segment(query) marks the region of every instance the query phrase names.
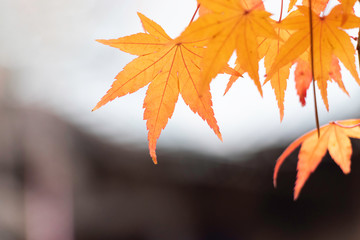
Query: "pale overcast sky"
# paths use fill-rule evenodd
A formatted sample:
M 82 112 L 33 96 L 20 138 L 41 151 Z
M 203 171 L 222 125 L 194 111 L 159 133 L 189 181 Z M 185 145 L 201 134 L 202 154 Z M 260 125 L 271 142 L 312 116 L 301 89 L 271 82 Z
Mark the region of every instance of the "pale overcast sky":
M 147 133 L 143 113 L 142 104 L 146 88 L 134 94 L 123 97 L 112 102 L 92 113 L 92 108 L 108 89 L 119 71 L 135 57 L 96 42 L 95 39 L 105 39 L 116 38 L 143 31 L 136 12 L 141 12 L 164 27 L 170 36 L 177 37 L 188 23 L 196 7 L 196 0 L 184 0 L 180 1 L 162 0 L 66 0 L 59 1 L 47 0 L 0 0 L 0 65 L 10 70 L 17 99 L 23 104 L 49 109 L 83 128 L 113 141 L 120 142 L 140 143 L 142 147 L 147 148 Z M 312 100 L 312 92 L 308 91 L 307 106 L 302 108 L 298 100 L 292 75 L 289 80 L 285 100 L 285 115 L 282 125 L 279 121 L 279 115 L 274 95 L 269 83 L 264 88 L 264 98 L 262 99 L 252 81 L 247 76 L 236 83 L 227 95 L 223 96 L 228 77 L 220 76 L 211 84 L 215 113 L 225 142 L 220 142 L 212 131 L 201 118 L 193 114 L 180 97 L 172 118 L 160 137 L 158 144 L 159 151 L 167 147 L 201 151 L 217 155 L 225 155 L 252 149 L 254 145 L 262 147 L 268 146 L 278 141 L 288 143 L 306 131 L 315 127 Z M 319 95 L 319 105 L 321 124 L 333 119 L 358 117 L 360 89 L 347 71 L 343 71 L 344 81 L 351 98 L 342 93 L 334 83 L 329 84 L 329 94 L 330 112 L 327 113 Z M 267 0 L 265 3 L 270 12 L 278 13 L 281 1 Z

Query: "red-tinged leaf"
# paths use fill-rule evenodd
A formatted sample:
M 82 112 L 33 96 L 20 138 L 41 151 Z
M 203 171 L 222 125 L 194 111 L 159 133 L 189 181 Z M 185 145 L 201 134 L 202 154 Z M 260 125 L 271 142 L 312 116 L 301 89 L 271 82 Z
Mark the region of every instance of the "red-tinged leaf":
M 296 60 L 297 64 L 295 71 L 295 81 L 297 92 L 301 103 L 303 107 L 306 103 L 305 99 L 307 94 L 307 91 L 312 81 L 312 78 L 310 64 L 308 61 L 303 60 L 303 58 L 300 58 Z M 339 62 L 337 58 L 333 55 L 332 58 L 329 73 L 330 78 L 333 79 L 346 94 L 349 95 L 343 83 L 341 75 Z
M 299 154 L 299 158 L 297 170 L 298 170 L 297 179 L 294 190 L 294 199 L 296 200 L 298 197 L 302 188 L 312 172 L 314 172 L 324 156 L 327 150 L 329 150 L 330 155 L 339 166 L 345 174 L 349 174 L 350 170 L 352 150 L 351 143 L 349 137 L 360 139 L 360 119 L 353 119 L 351 120 L 347 120 L 332 122 L 320 128 L 320 138 L 317 134 L 317 130 L 314 130 L 304 135 L 289 145 L 278 159 L 274 171 L 274 186 L 276 186 L 276 182 L 279 169 L 285 160 L 296 148 L 302 144 Z
M 296 62 L 297 62 L 297 65 L 295 71 L 295 86 L 297 90 L 297 93 L 300 99 L 302 106 L 305 106 L 306 102 L 305 98 L 306 98 L 307 93 L 307 89 L 308 89 L 312 81 L 312 77 L 310 64 L 307 62 L 299 58 Z

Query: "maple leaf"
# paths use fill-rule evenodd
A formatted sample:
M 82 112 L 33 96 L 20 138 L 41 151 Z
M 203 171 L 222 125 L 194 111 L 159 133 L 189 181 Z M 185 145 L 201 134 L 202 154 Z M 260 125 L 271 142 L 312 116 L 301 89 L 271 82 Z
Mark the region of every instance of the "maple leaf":
M 210 11 L 209 13 L 202 15 L 185 30 L 183 36 L 190 36 L 194 39 L 205 40 L 209 40 L 204 56 L 203 60 L 201 61 L 202 77 L 205 85 L 209 84 L 212 79 L 225 67 L 232 54 L 236 49 L 237 57 L 237 62 L 241 67 L 254 81 L 261 95 L 262 93 L 261 85 L 259 80 L 258 69 L 259 55 L 257 50 L 259 37 L 274 38 L 278 37 L 270 22 L 270 13 L 260 9 L 262 8 L 262 1 L 246 1 L 232 0 L 228 1 L 216 0 L 197 0 L 201 5 Z M 248 3 L 249 8 L 245 7 L 244 3 Z
M 343 29 L 354 28 L 360 26 L 360 18 L 354 15 L 349 16 L 345 24 L 341 26 L 341 5 L 337 5 L 332 10 L 328 16 L 321 17 L 313 12 L 314 60 L 314 67 L 315 79 L 320 90 L 326 108 L 329 109 L 327 97 L 327 83 L 331 78 L 331 73 L 336 71 L 332 68 L 337 66 L 332 63 L 332 56 L 335 55 L 344 65 L 350 72 L 356 81 L 360 84 L 360 79 L 355 64 L 355 48 L 351 42 L 350 37 Z M 295 60 L 306 51 L 310 48 L 310 39 L 309 16 L 308 7 L 298 6 L 297 14 L 288 17 L 280 24 L 282 29 L 292 30 L 296 30 L 280 49 L 279 53 L 275 59 L 269 72 L 266 80 L 270 79 L 280 68 Z
M 305 99 L 307 94 L 307 89 L 309 88 L 312 81 L 312 77 L 311 68 L 310 64 L 306 61 L 300 58 L 296 61 L 297 63 L 296 68 L 294 73 L 295 75 L 295 86 L 302 105 L 304 107 L 306 103 Z
M 316 129 L 302 136 L 289 145 L 278 159 L 275 166 L 273 178 L 275 188 L 277 179 L 278 172 L 285 159 L 298 147 L 302 144 L 298 157 L 299 159 L 297 167 L 297 178 L 294 190 L 294 199 L 296 200 L 298 197 L 302 188 L 312 172 L 314 172 L 328 150 L 332 158 L 345 174 L 351 173 L 350 172 L 352 149 L 351 143 L 349 137 L 360 139 L 360 119 L 350 119 L 352 120 L 347 120 L 332 122 L 320 128 L 320 135 L 319 137 Z
M 311 0 L 312 2 L 312 10 L 317 14 L 319 14 L 324 11 L 329 1 L 330 0 Z M 290 0 L 288 11 L 288 12 L 292 10 L 295 5 L 297 1 L 298 0 Z M 303 0 L 302 3 L 303 6 L 309 6 L 309 0 Z
M 357 0 L 340 0 L 342 7 L 342 16 L 341 25 L 344 25 L 345 23 L 348 19 L 350 17 L 353 15 L 353 7 Z
M 265 57 L 264 65 L 267 72 L 269 72 L 276 56 L 279 52 L 280 48 L 284 43 L 291 35 L 289 31 L 282 29 L 278 26 L 281 21 L 276 22 L 272 21 L 274 28 L 277 33 L 278 37 L 277 39 L 267 38 L 263 38 L 260 42 L 258 46 L 259 56 L 260 59 Z M 271 78 L 266 80 L 264 83 L 265 84 L 270 81 L 271 85 L 274 90 L 278 105 L 280 116 L 280 121 L 282 121 L 284 114 L 284 106 L 285 92 L 287 85 L 287 80 L 289 76 L 290 72 L 291 62 L 278 70 Z M 307 72 L 304 72 L 302 68 L 300 74 L 295 71 L 295 80 L 297 83 L 298 92 L 306 96 L 306 91 L 308 87 L 305 88 L 304 81 L 308 79 L 303 77 Z M 229 90 L 233 84 L 238 78 L 234 73 L 230 78 L 225 91 L 224 96 Z M 242 74 L 245 72 L 241 67 L 239 63 L 236 62 L 235 70 Z M 310 79 L 309 86 L 311 81 L 311 71 L 310 74 Z M 298 65 L 299 67 L 303 65 Z
M 265 8 L 262 0 L 239 0 L 240 4 L 246 8 L 247 9 L 255 8 L 261 10 L 265 10 Z M 198 2 L 202 0 L 197 0 L 199 8 L 199 16 L 207 14 L 207 13 L 211 13 L 211 10 L 207 9 L 205 6 L 200 4 L 200 3 Z
M 278 38 L 262 38 L 259 42 L 258 48 L 259 58 L 261 59 L 265 57 L 264 63 L 266 71 L 269 71 L 272 64 L 275 58 L 284 42 L 290 37 L 290 31 L 282 29 L 278 27 L 279 22 L 271 21 L 271 25 L 272 24 L 277 34 Z M 274 90 L 278 104 L 280 115 L 280 120 L 282 121 L 284 114 L 284 100 L 285 92 L 287 84 L 286 80 L 288 79 L 290 71 L 291 64 L 282 67 L 274 74 L 272 78 L 263 83 L 265 84 L 270 80 L 271 85 Z M 229 80 L 227 87 L 224 94 L 226 94 L 233 84 L 238 78 L 236 75 L 232 75 Z M 241 67 L 241 63 L 236 62 L 235 70 L 242 74 L 245 72 Z
M 199 0 L 197 0 L 198 4 L 199 12 L 199 16 L 200 16 L 210 13 L 211 11 L 203 6 L 203 5 L 199 3 Z
M 279 37 L 278 39 L 272 39 L 268 38 L 264 40 L 263 44 L 260 47 L 260 52 L 263 46 L 267 49 L 264 52 L 265 57 L 264 62 L 265 67 L 267 72 L 269 72 L 277 54 L 279 54 L 280 49 L 284 43 L 290 36 L 290 32 L 286 29 L 282 29 L 278 26 L 282 23 L 280 22 L 274 22 L 273 24 L 276 31 Z M 287 85 L 287 80 L 289 76 L 290 72 L 291 63 L 289 63 L 284 66 L 278 69 L 272 76 L 272 77 L 267 79 L 264 83 L 265 84 L 270 80 L 271 85 L 274 90 L 280 113 L 280 121 L 282 121 L 284 114 L 284 106 L 285 92 Z
M 224 92 L 224 94 L 225 96 L 235 82 L 238 80 L 239 76 L 237 76 L 233 74 L 232 74 L 230 78 L 228 83 L 227 84 L 226 88 Z M 239 63 L 236 63 L 236 65 L 234 69 L 242 76 L 245 72 L 241 67 Z
M 136 91 L 141 88 L 149 84 L 143 107 L 145 108 L 144 115 L 148 129 L 149 151 L 154 163 L 157 163 L 156 151 L 156 142 L 162 130 L 167 125 L 168 119 L 172 116 L 179 93 L 194 113 L 198 113 L 208 124 L 219 138 L 222 139 L 212 107 L 211 95 L 209 89 L 209 85 L 204 87 L 201 81 L 200 64 L 204 54 L 204 42 L 194 41 L 190 38 L 180 36 L 175 39 L 171 39 L 160 26 L 140 13 L 138 13 L 146 33 L 138 33 L 130 36 L 109 40 L 98 40 L 98 42 L 114 47 L 126 52 L 140 56 L 124 67 L 122 71 L 116 76 L 116 79 L 106 94 L 102 98 L 93 110 L 95 110 L 114 99 Z M 223 72 L 233 72 L 230 68 L 225 66 Z M 200 92 L 200 88 L 206 90 Z
M 309 88 L 312 81 L 312 76 L 310 63 L 301 58 L 300 58 L 296 60 L 297 64 L 295 71 L 295 81 L 296 85 L 297 93 L 300 99 L 302 105 L 303 107 L 306 103 L 305 99 L 306 97 L 308 88 Z M 334 55 L 332 55 L 331 63 L 330 68 L 329 74 L 330 80 L 334 80 L 342 91 L 349 96 L 349 94 L 346 89 L 343 83 L 341 74 L 340 69 L 341 71 L 338 58 Z

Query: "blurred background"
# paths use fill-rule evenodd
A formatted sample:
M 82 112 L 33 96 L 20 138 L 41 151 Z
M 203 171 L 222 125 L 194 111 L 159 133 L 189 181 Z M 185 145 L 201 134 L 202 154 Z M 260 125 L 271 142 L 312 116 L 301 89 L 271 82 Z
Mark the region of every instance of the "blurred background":
M 296 93 L 292 75 L 289 80 L 285 100 L 285 117 L 281 124 L 274 94 L 269 84 L 264 86 L 264 98 L 260 97 L 253 82 L 246 76 L 236 82 L 227 95 L 223 95 L 229 76 L 218 76 L 211 85 L 215 112 L 224 140 L 220 142 L 207 125 L 179 99 L 174 114 L 159 139 L 157 149 L 159 165 L 153 165 L 147 151 L 147 135 L 142 106 L 146 88 L 110 103 L 95 112 L 90 111 L 109 88 L 115 76 L 134 56 L 97 43 L 94 39 L 112 39 L 143 31 L 136 12 L 141 12 L 161 25 L 170 36 L 175 37 L 186 27 L 196 8 L 195 0 L 172 1 L 160 0 L 0 0 L 0 240 L 28 240 L 163 239 L 305 239 L 359 239 L 360 209 L 357 203 L 360 197 L 357 186 L 360 176 L 359 141 L 353 141 L 352 173 L 345 177 L 328 155 L 306 185 L 298 201 L 292 202 L 292 190 L 296 174 L 297 151 L 290 156 L 280 173 L 278 189 L 272 187 L 272 172 L 276 159 L 291 141 L 315 127 L 313 108 L 312 91 L 308 91 L 307 106 L 301 107 Z M 321 125 L 333 120 L 360 118 L 360 88 L 347 71 L 342 70 L 343 79 L 351 98 L 346 95 L 333 83 L 329 84 L 329 96 L 330 112 L 326 111 L 318 93 L 319 113 Z M 264 3 L 275 19 L 279 18 L 280 1 L 268 0 Z M 350 34 L 357 36 L 357 29 Z M 261 68 L 260 75 L 266 74 Z

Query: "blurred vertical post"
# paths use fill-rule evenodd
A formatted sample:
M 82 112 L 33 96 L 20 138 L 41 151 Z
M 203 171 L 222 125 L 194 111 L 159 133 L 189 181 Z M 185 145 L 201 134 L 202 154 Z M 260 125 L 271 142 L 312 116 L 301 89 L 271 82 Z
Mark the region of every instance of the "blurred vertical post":
M 27 240 L 73 240 L 73 197 L 72 174 L 72 162 L 74 159 L 71 149 L 71 140 L 68 127 L 62 124 L 48 116 L 37 114 L 30 110 L 26 110 L 24 118 L 25 125 L 23 130 L 25 154 L 25 177 L 24 181 L 25 193 L 24 199 L 25 211 L 25 236 Z
M 24 233 L 23 227 L 24 223 L 23 215 L 24 211 L 23 204 L 23 179 L 20 173 L 18 174 L 22 168 L 21 167 L 22 162 L 19 157 L 21 150 L 19 145 L 20 141 L 19 134 L 21 128 L 18 127 L 20 119 L 17 116 L 17 111 L 16 106 L 11 89 L 11 84 L 13 83 L 12 72 L 7 68 L 0 65 L 0 148 L 0 239 L 3 240 L 23 239 Z

